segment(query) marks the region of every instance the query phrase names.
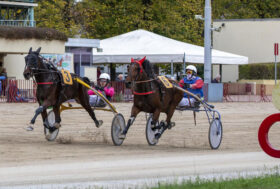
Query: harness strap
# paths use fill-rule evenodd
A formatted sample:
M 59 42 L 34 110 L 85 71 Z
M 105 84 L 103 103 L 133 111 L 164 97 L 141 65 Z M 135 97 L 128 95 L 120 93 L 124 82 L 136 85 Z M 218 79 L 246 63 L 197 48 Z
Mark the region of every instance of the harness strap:
M 140 93 L 133 91 L 133 94 L 136 95 L 148 95 L 154 93 L 155 93 L 155 91 L 151 91 L 142 93 Z
M 148 79 L 150 80 L 139 81 L 135 81 L 135 83 L 142 83 L 149 82 L 154 80 L 156 79 Z
M 41 82 L 36 84 L 41 85 L 53 84 L 53 82 Z

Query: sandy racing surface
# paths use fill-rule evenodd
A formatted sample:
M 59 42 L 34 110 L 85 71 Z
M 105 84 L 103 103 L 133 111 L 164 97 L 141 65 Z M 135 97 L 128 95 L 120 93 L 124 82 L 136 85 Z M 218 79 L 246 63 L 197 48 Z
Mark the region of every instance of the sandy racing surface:
M 194 125 L 192 112 L 175 112 L 173 119 L 176 123 L 176 127 L 166 131 L 157 146 L 148 146 L 145 137 L 145 130 L 146 118 L 144 113 L 140 113 L 128 133 L 127 137 L 122 146 L 113 146 L 111 138 L 111 124 L 113 116 L 111 112 L 96 112 L 98 119 L 105 121 L 101 128 L 96 128 L 88 114 L 83 110 L 67 110 L 62 113 L 62 126 L 57 140 L 53 142 L 45 141 L 41 117 L 38 117 L 34 132 L 28 132 L 23 129 L 29 122 L 38 104 L 10 104 L 0 103 L 0 126 L 1 130 L 0 141 L 0 188 L 10 186 L 51 188 L 65 187 L 65 185 L 71 187 L 84 183 L 85 187 L 89 185 L 114 187 L 135 186 L 152 178 L 156 179 L 174 177 L 216 174 L 226 174 L 236 172 L 248 172 L 266 170 L 279 165 L 280 160 L 272 158 L 263 153 L 258 144 L 257 137 L 258 128 L 263 119 L 269 115 L 278 112 L 271 103 L 218 103 L 214 104 L 216 108 L 222 115 L 223 131 L 223 140 L 219 150 L 211 150 L 208 141 L 208 133 L 209 125 L 206 117 L 203 112 L 197 114 L 197 126 Z M 115 103 L 117 110 L 128 120 L 132 103 Z M 273 125 L 271 130 L 270 139 L 273 145 L 280 148 L 280 143 L 279 139 L 280 129 Z

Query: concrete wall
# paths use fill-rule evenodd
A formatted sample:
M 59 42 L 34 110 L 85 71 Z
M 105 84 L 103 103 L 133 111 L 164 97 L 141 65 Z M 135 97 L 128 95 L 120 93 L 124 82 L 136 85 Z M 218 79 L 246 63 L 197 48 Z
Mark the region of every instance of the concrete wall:
M 237 54 L 247 56 L 249 59 L 249 63 L 259 63 L 274 62 L 274 43 L 276 42 L 280 43 L 280 37 L 279 33 L 280 29 L 280 19 L 238 19 L 234 20 L 216 20 L 212 23 L 214 27 L 219 27 L 223 23 L 226 25 L 222 28 L 220 32 L 213 32 L 213 45 L 214 49 L 220 50 Z
M 64 54 L 65 50 L 65 42 L 63 41 L 54 40 L 50 41 L 42 40 L 31 39 L 25 40 L 9 40 L 2 38 L 0 38 L 0 53 L 7 54 L 23 54 L 28 53 L 28 52 L 31 46 L 32 47 L 34 51 L 35 50 L 40 47 L 42 48 L 41 51 L 41 53 L 46 54 Z
M 31 46 L 33 50 L 33 51 L 40 47 L 41 47 L 41 54 L 64 54 L 65 52 L 65 45 L 64 47 L 65 42 L 64 41 L 52 40 L 50 41 L 33 39 L 23 40 L 9 40 L 2 38 L 0 38 L 0 57 L 3 57 L 3 62 L 7 72 L 8 77 L 13 77 L 17 79 L 24 79 L 23 74 L 22 74 L 25 66 L 24 55 L 25 57 L 28 52 Z
M 6 69 L 8 77 L 13 77 L 17 79 L 24 79 L 23 74 L 24 69 L 25 65 L 25 61 L 24 58 L 26 55 L 27 54 L 23 55 L 9 54 L 4 57 L 4 66 Z
M 84 67 L 84 76 L 87 77 L 92 81 L 96 82 L 97 80 L 97 67 Z

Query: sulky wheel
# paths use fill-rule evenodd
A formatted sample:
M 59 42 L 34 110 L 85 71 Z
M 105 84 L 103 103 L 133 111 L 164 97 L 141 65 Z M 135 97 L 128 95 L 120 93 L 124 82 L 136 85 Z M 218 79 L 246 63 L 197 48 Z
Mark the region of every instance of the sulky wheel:
M 222 139 L 222 132 L 223 132 L 222 128 L 222 124 L 220 120 L 221 119 L 216 118 L 212 120 L 210 124 L 209 130 L 209 134 L 208 139 L 209 137 L 209 143 L 212 149 L 218 149 L 221 143 Z
M 111 129 L 111 135 L 114 145 L 119 146 L 123 143 L 124 139 L 122 138 L 120 138 L 120 136 L 125 127 L 125 122 L 124 118 L 122 114 L 119 113 L 115 115 L 112 122 Z
M 52 110 L 48 112 L 47 119 L 47 123 L 49 127 L 49 128 L 44 127 L 44 131 L 45 137 L 48 141 L 54 141 L 56 138 L 59 132 L 59 129 L 54 128 L 54 126 L 53 126 L 55 122 L 55 115 L 53 110 Z
M 152 123 L 152 116 L 149 116 L 148 121 L 147 119 L 146 130 L 146 139 L 149 145 L 153 145 L 152 146 L 157 144 L 158 143 L 158 139 L 155 138 L 155 136 L 158 131 L 158 129 L 153 130 L 151 127 L 152 126 L 151 121 Z

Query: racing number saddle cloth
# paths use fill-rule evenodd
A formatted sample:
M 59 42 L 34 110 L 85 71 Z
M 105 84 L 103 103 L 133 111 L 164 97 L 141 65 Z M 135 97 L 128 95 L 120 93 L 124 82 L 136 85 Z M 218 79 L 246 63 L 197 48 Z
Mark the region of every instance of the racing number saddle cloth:
M 69 71 L 62 69 L 61 72 L 63 79 L 64 84 L 70 85 L 74 84 L 73 83 L 72 77 Z
M 173 86 L 165 76 L 158 76 L 158 77 L 162 83 L 163 83 L 166 88 L 172 88 Z

